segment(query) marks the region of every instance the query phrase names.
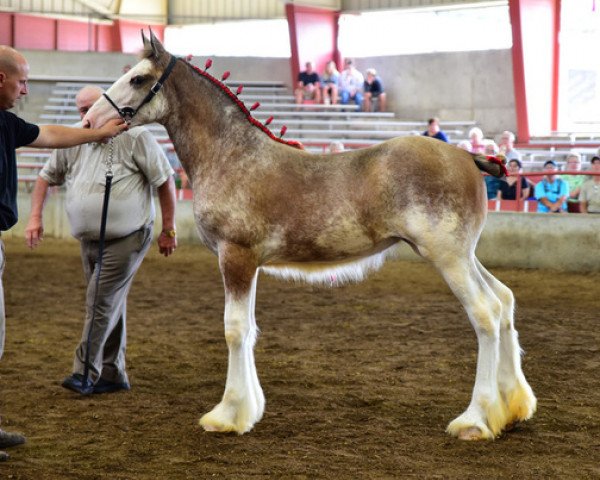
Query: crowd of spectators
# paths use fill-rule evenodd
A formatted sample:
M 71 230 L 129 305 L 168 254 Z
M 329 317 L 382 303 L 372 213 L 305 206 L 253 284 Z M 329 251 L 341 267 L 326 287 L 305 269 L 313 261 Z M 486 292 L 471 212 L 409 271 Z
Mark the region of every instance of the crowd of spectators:
M 580 154 L 573 152 L 566 155 L 563 163 L 549 158 L 543 164 L 544 177 L 534 176 L 528 178 L 523 169 L 523 155 L 515 147 L 515 133 L 508 131 L 503 131 L 496 141 L 486 138 L 480 127 L 472 127 L 468 133 L 467 138 L 457 142 L 456 146 L 472 153 L 490 156 L 504 156 L 506 163 L 508 175 L 500 179 L 488 175 L 484 176 L 488 200 L 516 200 L 518 194 L 521 201 L 529 200 L 536 201 L 539 213 L 600 213 L 600 177 L 576 173 L 582 171 L 582 160 Z M 449 140 L 441 129 L 437 118 L 429 118 L 428 129 L 421 134 L 445 141 Z M 600 172 L 600 148 L 597 155 L 590 160 L 590 172 Z
M 353 60 L 348 58 L 344 62 L 344 67 L 342 71 L 338 71 L 336 64 L 333 60 L 327 63 L 321 76 L 315 71 L 312 62 L 307 62 L 304 70 L 299 73 L 295 90 L 295 103 L 301 104 L 308 100 L 318 104 L 331 105 L 340 104 L 344 105 L 355 104 L 358 111 L 386 111 L 386 105 L 387 99 L 382 80 L 374 68 L 367 69 L 364 76 L 355 66 Z
M 509 175 L 501 179 L 485 175 L 488 200 L 516 200 L 520 189 L 520 200 L 532 200 L 537 202 L 537 213 L 600 213 L 600 177 L 576 173 L 582 171 L 582 160 L 580 154 L 573 152 L 566 155 L 564 162 L 560 163 L 553 159 L 546 159 L 541 170 L 546 174 L 538 181 L 539 175 L 528 178 L 523 170 L 522 154 L 515 147 L 515 134 L 506 130 L 500 135 L 498 144 L 486 138 L 480 128 L 474 127 L 468 134 L 469 140 L 456 145 L 473 153 L 481 153 L 494 156 L 499 155 L 504 156 L 507 162 L 507 170 Z M 600 156 L 594 156 L 590 163 L 590 171 L 595 172 L 600 171 Z M 564 166 L 564 174 L 560 174 Z

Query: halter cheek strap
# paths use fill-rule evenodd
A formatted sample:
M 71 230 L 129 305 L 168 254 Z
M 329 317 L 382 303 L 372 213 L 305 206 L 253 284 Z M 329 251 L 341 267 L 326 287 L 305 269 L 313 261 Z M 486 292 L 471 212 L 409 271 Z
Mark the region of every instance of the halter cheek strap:
M 168 65 L 157 82 L 150 88 L 150 90 L 136 109 L 128 106 L 126 107 L 119 108 L 106 92 L 102 94 L 125 122 L 130 122 L 133 118 L 143 106 L 152 100 L 160 90 L 172 71 L 178 58 L 172 55 Z

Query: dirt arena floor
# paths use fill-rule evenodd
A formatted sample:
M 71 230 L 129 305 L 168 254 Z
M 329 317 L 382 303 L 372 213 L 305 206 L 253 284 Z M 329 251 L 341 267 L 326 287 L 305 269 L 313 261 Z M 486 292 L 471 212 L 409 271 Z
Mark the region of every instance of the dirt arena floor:
M 84 288 L 77 243 L 47 239 L 39 250 L 30 253 L 21 239 L 6 239 L 7 263 L 4 280 L 8 315 L 6 353 L 0 364 L 0 411 L 5 429 L 26 433 L 27 444 L 9 450 L 12 459 L 0 465 L 1 479 L 264 479 L 513 479 L 600 479 L 600 275 L 502 269 L 491 270 L 515 292 L 518 304 L 517 325 L 525 352 L 524 370 L 539 400 L 538 411 L 533 419 L 492 442 L 461 442 L 444 434 L 445 426 L 469 404 L 476 359 L 476 339 L 463 310 L 436 273 L 425 263 L 392 261 L 362 284 L 331 289 L 283 282 L 262 275 L 258 282 L 257 319 L 262 331 L 256 349 L 256 363 L 268 403 L 264 419 L 245 436 L 204 433 L 197 419 L 219 401 L 224 387 L 227 357 L 222 325 L 223 295 L 216 259 L 200 246 L 183 246 L 168 260 L 153 251 L 141 267 L 130 294 L 128 368 L 133 390 L 127 393 L 81 397 L 60 387 L 61 380 L 70 373 L 73 350 L 81 334 Z

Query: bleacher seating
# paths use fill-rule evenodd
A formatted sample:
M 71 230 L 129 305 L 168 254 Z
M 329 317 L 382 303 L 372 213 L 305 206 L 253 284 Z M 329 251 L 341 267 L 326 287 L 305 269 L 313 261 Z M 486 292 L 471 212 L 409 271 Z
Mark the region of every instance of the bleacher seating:
M 353 105 L 326 105 L 310 103 L 300 105 L 294 104 L 290 88 L 280 82 L 248 81 L 227 82 L 227 84 L 234 92 L 239 85 L 245 86 L 239 97 L 248 107 L 256 102 L 260 102 L 260 107 L 252 112 L 253 116 L 264 123 L 268 117 L 275 117 L 269 127 L 277 136 L 282 126 L 287 126 L 286 140 L 300 140 L 308 151 L 323 152 L 334 141 L 341 141 L 347 149 L 366 147 L 395 137 L 421 134 L 427 127 L 426 121 L 403 121 L 396 119 L 393 112 L 364 112 L 356 111 Z M 71 81 L 57 81 L 39 117 L 41 123 L 64 124 L 73 124 L 80 120 L 74 103 L 75 95 L 81 87 L 93 82 L 104 88 L 108 88 L 109 84 L 105 82 Z M 20 172 L 21 181 L 28 183 L 35 175 L 36 165 L 41 166 L 47 157 L 40 153 L 23 150 L 19 152 L 19 162 L 25 165 Z M 468 129 L 475 125 L 475 121 L 459 121 L 455 122 L 442 122 L 442 127 L 454 143 L 465 137 Z M 173 146 L 164 127 L 155 124 L 149 127 L 170 158 L 176 161 Z

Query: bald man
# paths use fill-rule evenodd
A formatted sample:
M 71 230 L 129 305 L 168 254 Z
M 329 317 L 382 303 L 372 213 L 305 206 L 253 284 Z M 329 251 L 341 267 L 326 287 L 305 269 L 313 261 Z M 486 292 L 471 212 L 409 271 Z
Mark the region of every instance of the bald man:
M 5 333 L 5 314 L 2 278 L 5 263 L 4 248 L 1 238 L 2 231 L 8 231 L 18 220 L 17 199 L 17 179 L 16 148 L 23 146 L 42 148 L 57 148 L 70 147 L 89 142 L 97 142 L 114 137 L 128 128 L 124 122 L 116 120 L 99 129 L 73 128 L 55 125 L 47 125 L 39 126 L 26 122 L 7 110 L 13 108 L 21 97 L 28 94 L 28 84 L 29 66 L 23 55 L 11 47 L 0 45 L 0 358 L 3 352 Z M 2 449 L 23 443 L 26 439 L 21 435 L 0 430 L 0 462 L 5 460 L 9 457 Z
M 135 127 L 116 138 L 112 146 L 87 144 L 69 149 L 55 151 L 40 172 L 32 193 L 31 212 L 25 232 L 27 244 L 32 248 L 39 246 L 43 233 L 42 212 L 49 186 L 66 185 L 66 208 L 72 235 L 80 241 L 84 273 L 87 281 L 86 317 L 81 340 L 75 351 L 72 374 L 63 381 L 62 386 L 82 395 L 112 393 L 131 389 L 125 366 L 126 336 L 126 312 L 127 298 L 134 276 L 151 244 L 155 211 L 152 192 L 153 186 L 157 190 L 162 216 L 162 229 L 157 240 L 159 252 L 166 256 L 174 252 L 177 245 L 175 226 L 175 193 L 174 172 L 161 148 L 151 133 L 145 127 Z M 113 149 L 113 179 L 106 228 L 102 266 L 97 290 L 96 280 L 99 267 L 98 250 L 104 190 L 97 187 L 105 183 L 106 162 L 110 155 L 109 148 Z M 82 119 L 94 103 L 101 97 L 103 90 L 96 86 L 86 86 L 76 95 L 76 105 Z M 89 356 L 89 378 L 84 378 L 86 360 Z

